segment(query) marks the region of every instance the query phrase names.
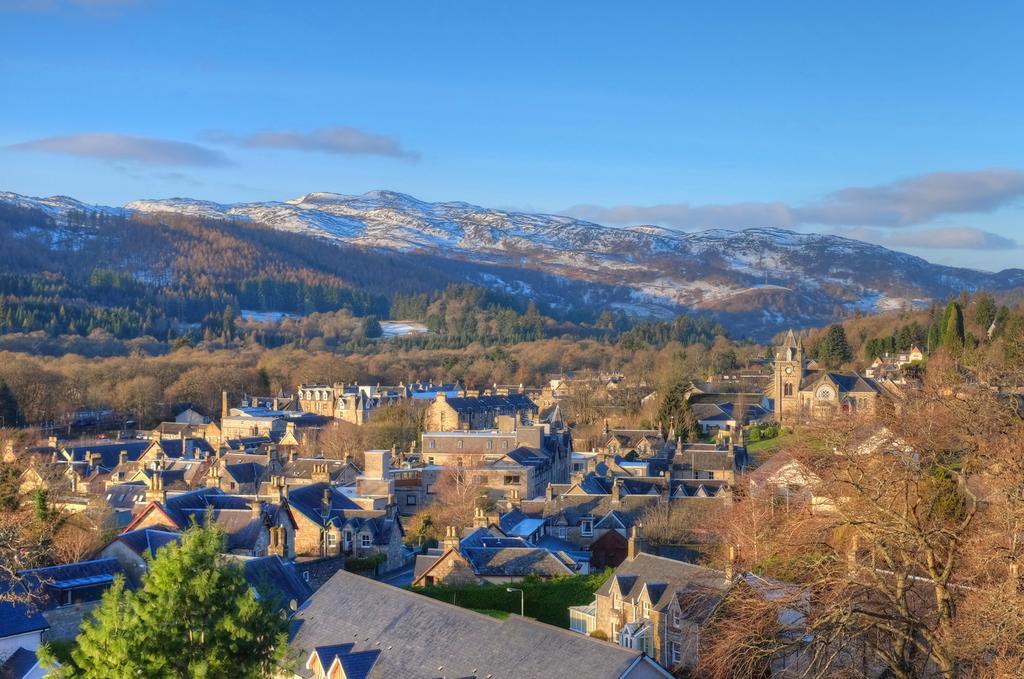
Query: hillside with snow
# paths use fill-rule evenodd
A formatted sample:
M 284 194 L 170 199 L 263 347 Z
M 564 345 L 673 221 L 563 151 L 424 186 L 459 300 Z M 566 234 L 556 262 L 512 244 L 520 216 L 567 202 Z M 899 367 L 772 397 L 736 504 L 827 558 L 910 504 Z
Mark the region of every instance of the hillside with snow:
M 41 209 L 59 222 L 72 213 L 149 214 L 173 213 L 214 220 L 237 220 L 362 248 L 411 253 L 493 267 L 466 274 L 471 281 L 521 296 L 542 296 L 536 278 L 515 273 L 532 272 L 602 286 L 602 299 L 560 300 L 566 305 L 600 302 L 634 315 L 667 317 L 687 309 L 718 315 L 727 325 L 770 331 L 785 324 L 812 325 L 857 310 L 881 310 L 927 304 L 965 289 L 1010 289 L 1024 286 L 1024 271 L 1016 269 L 993 273 L 937 265 L 920 258 L 856 240 L 763 227 L 735 231 L 717 230 L 683 233 L 652 226 L 614 228 L 563 216 L 502 211 L 459 202 L 429 203 L 401 193 L 374 191 L 359 196 L 314 192 L 288 201 L 226 204 L 180 198 L 133 201 L 121 208 L 87 205 L 66 197 L 38 199 L 0 192 L 0 202 Z

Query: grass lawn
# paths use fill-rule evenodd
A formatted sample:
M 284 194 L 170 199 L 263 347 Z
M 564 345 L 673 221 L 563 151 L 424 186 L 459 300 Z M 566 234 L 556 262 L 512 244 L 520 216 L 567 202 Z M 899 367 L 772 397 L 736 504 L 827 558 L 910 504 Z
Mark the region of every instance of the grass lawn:
M 746 447 L 746 450 L 751 459 L 752 465 L 755 467 L 773 454 L 781 447 L 797 441 L 799 437 L 796 433 L 790 432 L 781 434 L 774 438 L 748 443 Z

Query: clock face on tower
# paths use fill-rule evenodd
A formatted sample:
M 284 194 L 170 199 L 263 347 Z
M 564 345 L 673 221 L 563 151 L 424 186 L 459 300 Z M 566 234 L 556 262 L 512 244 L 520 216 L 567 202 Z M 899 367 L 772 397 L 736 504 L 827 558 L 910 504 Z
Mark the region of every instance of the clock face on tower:
M 792 366 L 787 366 L 785 369 L 785 373 L 790 376 L 793 372 L 793 370 Z

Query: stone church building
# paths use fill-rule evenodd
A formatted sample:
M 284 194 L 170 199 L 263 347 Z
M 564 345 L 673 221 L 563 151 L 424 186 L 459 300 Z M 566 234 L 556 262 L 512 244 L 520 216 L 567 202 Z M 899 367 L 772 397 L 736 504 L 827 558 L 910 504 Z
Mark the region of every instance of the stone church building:
M 773 400 L 775 417 L 778 422 L 787 424 L 806 419 L 827 419 L 836 413 L 863 414 L 874 414 L 883 389 L 875 379 L 853 373 L 808 369 L 803 344 L 790 329 L 781 346 L 776 346 L 773 379 L 768 395 Z

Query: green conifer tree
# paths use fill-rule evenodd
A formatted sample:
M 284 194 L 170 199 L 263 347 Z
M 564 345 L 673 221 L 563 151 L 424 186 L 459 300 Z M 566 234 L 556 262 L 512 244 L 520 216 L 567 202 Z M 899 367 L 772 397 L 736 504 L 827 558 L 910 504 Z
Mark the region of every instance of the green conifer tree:
M 279 611 L 275 601 L 258 595 L 248 584 L 238 563 L 222 563 L 221 553 L 225 545 L 224 534 L 216 528 L 193 528 L 186 532 L 180 545 L 168 545 L 153 558 L 137 592 L 128 591 L 120 577 L 104 596 L 92 619 L 83 624 L 70 660 L 55 670 L 58 677 L 126 679 L 130 677 L 190 678 L 239 677 L 253 679 L 272 676 L 287 650 L 287 620 Z M 46 658 L 52 668 L 52 654 Z
M 950 302 L 947 306 L 944 316 L 941 341 L 941 346 L 949 350 L 958 350 L 964 347 L 964 321 L 962 308 L 958 302 Z

